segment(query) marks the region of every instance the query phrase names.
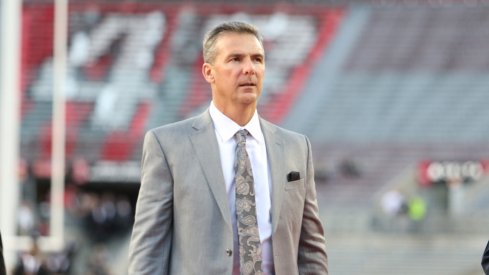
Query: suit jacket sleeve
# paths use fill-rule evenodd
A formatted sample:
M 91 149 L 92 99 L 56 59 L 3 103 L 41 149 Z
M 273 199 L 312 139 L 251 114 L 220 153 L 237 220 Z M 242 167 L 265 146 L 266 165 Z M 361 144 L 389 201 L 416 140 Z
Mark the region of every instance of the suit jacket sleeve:
M 165 157 L 164 151 L 155 133 L 152 130 L 145 135 L 143 149 L 141 175 L 141 183 L 136 207 L 135 220 L 133 228 L 129 251 L 129 274 L 168 274 L 172 236 L 172 224 L 173 216 L 172 212 L 173 198 L 173 182 L 170 169 Z
M 481 262 L 483 270 L 484 270 L 485 274 L 489 275 L 489 240 L 488 242 L 482 258 L 482 262 Z
M 307 174 L 305 179 L 306 191 L 306 196 L 304 205 L 303 218 L 299 243 L 298 258 L 299 274 L 310 274 L 319 275 L 328 274 L 328 262 L 325 245 L 324 230 L 319 217 L 316 190 L 314 178 L 314 172 L 311 147 L 309 140 L 306 137 L 307 149 L 308 147 L 307 168 Z

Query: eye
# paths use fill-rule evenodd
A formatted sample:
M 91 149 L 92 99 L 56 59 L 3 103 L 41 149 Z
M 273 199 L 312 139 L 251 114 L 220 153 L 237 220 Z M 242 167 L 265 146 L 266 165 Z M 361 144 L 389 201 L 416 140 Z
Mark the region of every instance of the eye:
M 258 56 L 254 58 L 254 61 L 258 63 L 263 63 L 263 57 L 259 56 Z
M 242 59 L 238 56 L 234 56 L 230 58 L 230 61 L 233 62 L 238 62 Z

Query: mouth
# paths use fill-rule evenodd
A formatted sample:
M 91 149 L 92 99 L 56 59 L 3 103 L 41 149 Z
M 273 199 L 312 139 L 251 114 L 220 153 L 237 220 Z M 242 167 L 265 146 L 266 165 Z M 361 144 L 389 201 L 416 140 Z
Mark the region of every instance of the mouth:
M 255 87 L 256 85 L 257 84 L 250 82 L 246 82 L 248 83 L 243 83 L 239 84 L 239 87 Z

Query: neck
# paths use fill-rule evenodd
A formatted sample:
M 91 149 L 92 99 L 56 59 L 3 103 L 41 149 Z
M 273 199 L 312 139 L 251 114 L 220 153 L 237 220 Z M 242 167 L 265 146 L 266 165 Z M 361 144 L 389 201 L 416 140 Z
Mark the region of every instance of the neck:
M 254 114 L 256 109 L 256 105 L 254 104 L 247 105 L 241 106 L 235 107 L 237 106 L 219 106 L 218 104 L 214 103 L 217 109 L 219 110 L 225 115 L 236 123 L 241 126 L 245 126 L 252 118 Z

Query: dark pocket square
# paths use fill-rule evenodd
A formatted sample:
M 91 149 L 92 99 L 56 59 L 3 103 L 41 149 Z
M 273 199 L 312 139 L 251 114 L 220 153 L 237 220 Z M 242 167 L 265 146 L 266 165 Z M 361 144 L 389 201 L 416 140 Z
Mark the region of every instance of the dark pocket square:
M 295 171 L 291 171 L 288 175 L 287 173 L 287 180 L 288 182 L 295 181 L 300 179 L 300 172 Z

